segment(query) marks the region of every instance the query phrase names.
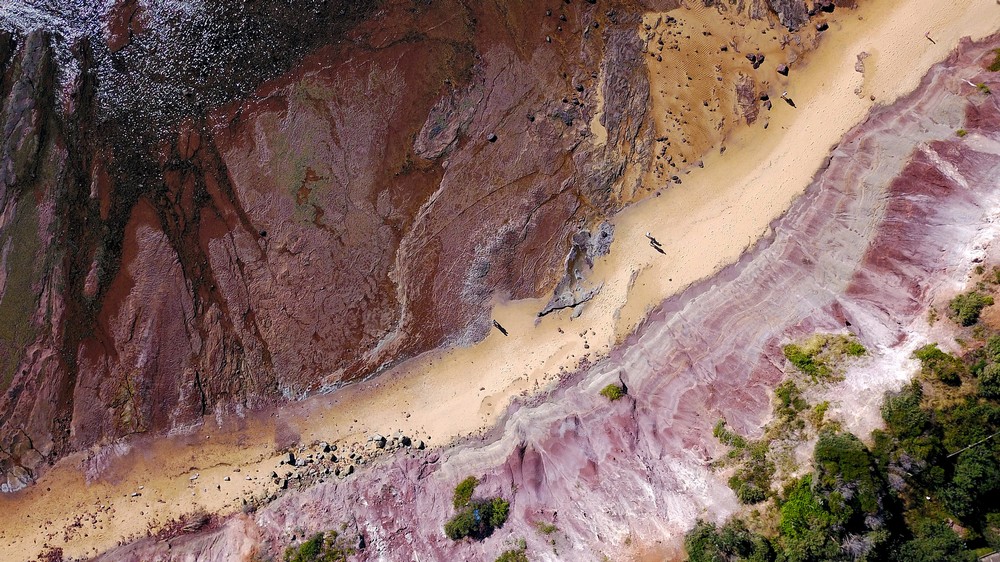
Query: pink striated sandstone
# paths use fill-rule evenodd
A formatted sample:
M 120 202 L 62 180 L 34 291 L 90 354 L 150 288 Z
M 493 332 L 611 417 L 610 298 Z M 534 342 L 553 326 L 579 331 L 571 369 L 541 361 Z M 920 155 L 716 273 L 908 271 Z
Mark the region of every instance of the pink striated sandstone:
M 142 541 L 107 554 L 109 560 L 214 558 L 207 553 L 256 545 L 266 553 L 277 553 L 293 532 L 341 528 L 366 537 L 362 559 L 491 559 L 515 537 L 526 537 L 532 559 L 579 558 L 602 553 L 616 556 L 628 541 L 648 542 L 678 536 L 699 514 L 724 515 L 735 507 L 735 499 L 706 464 L 715 452 L 710 427 L 721 417 L 743 432 L 753 432 L 767 415 L 770 389 L 782 374 L 780 344 L 818 331 L 852 330 L 876 354 L 899 344 L 930 302 L 968 267 L 966 251 L 980 243 L 1000 205 L 1000 104 L 964 81 L 1000 88 L 1000 77 L 984 70 L 1000 35 L 981 43 L 964 42 L 947 61 L 933 67 L 916 92 L 889 107 L 879 108 L 842 140 L 805 195 L 772 228 L 774 234 L 722 273 L 666 301 L 608 358 L 566 380 L 548 396 L 515 406 L 491 435 L 436 452 L 401 454 L 345 480 L 286 495 L 253 516 L 239 515 L 212 532 L 181 537 L 168 544 Z M 511 497 L 511 521 L 483 543 L 451 543 L 439 530 L 449 514 L 453 486 L 468 474 L 483 475 L 482 494 Z M 611 404 L 597 394 L 603 385 L 620 380 L 628 384 L 629 396 Z M 558 525 L 557 553 L 532 526 L 539 521 Z M 962 139 L 953 133 L 962 126 L 970 133 Z

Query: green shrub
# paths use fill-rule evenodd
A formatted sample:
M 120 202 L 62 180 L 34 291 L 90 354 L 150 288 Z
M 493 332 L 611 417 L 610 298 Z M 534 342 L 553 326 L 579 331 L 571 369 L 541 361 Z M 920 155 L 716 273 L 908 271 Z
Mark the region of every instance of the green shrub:
M 1000 399 L 1000 363 L 989 363 L 983 369 L 978 380 L 978 392 L 980 396 L 989 399 Z
M 1000 550 L 1000 512 L 986 514 L 985 525 L 983 531 L 984 538 L 989 546 L 993 549 Z
M 910 562 L 974 562 L 977 558 L 966 549 L 964 543 L 951 527 L 942 521 L 920 521 L 914 531 L 915 537 L 901 546 L 898 559 Z
M 770 491 L 771 483 L 775 470 L 775 466 L 767 457 L 769 446 L 765 441 L 752 443 L 746 450 L 742 457 L 742 464 L 733 476 L 728 480 L 728 484 L 742 504 L 749 505 L 756 504 L 766 500 Z
M 991 94 L 991 91 L 989 87 L 984 83 L 977 83 L 976 86 L 979 91 L 987 95 Z
M 720 420 L 713 429 L 713 436 L 717 438 L 721 443 L 730 447 L 741 450 L 747 447 L 747 442 L 745 438 L 736 433 L 731 431 L 726 428 L 726 423 L 724 420 Z
M 329 531 L 325 533 L 317 533 L 297 547 L 292 546 L 287 548 L 284 554 L 284 562 L 344 562 L 355 553 L 354 549 L 348 546 L 341 536 L 335 531 Z
M 825 420 L 825 416 L 831 404 L 826 400 L 815 405 L 809 415 L 809 419 L 815 428 L 819 428 L 823 426 Z
M 844 502 L 845 506 L 853 512 L 851 505 L 857 505 L 865 514 L 877 514 L 886 491 L 882 482 L 878 477 L 873 457 L 866 447 L 857 437 L 850 433 L 837 433 L 825 431 L 821 433 L 814 449 L 814 463 L 816 467 L 816 484 L 818 489 L 830 493 L 838 493 L 842 495 L 849 490 L 851 499 Z M 847 518 L 851 514 L 845 511 L 841 516 Z
M 793 380 L 787 380 L 775 388 L 775 396 L 777 400 L 775 408 L 777 416 L 788 420 L 795 417 L 802 411 L 809 406 L 805 399 L 801 397 L 801 391 Z
M 731 518 L 721 529 L 714 524 L 699 520 L 693 529 L 686 534 L 684 543 L 689 562 L 726 562 L 732 560 L 746 560 L 756 562 L 766 562 L 774 559 L 774 553 L 770 543 L 766 538 L 749 530 L 743 521 Z
M 477 478 L 473 476 L 469 476 L 457 485 L 454 492 L 453 500 L 453 504 L 456 509 L 460 509 L 468 504 L 479 482 Z
M 993 296 L 986 295 L 974 290 L 969 292 L 958 295 L 950 301 L 949 306 L 955 320 L 963 326 L 971 326 L 978 322 L 981 312 L 985 307 L 994 304 Z
M 613 384 L 609 384 L 600 391 L 600 394 L 605 397 L 611 401 L 615 401 L 621 398 L 626 395 L 624 387 L 620 385 Z
M 1000 49 L 997 49 L 994 51 L 995 55 L 995 60 L 987 67 L 991 71 L 996 72 L 1000 71 Z
M 993 335 L 989 338 L 983 348 L 983 352 L 987 360 L 993 362 L 1000 362 L 1000 336 Z
M 543 534 L 549 535 L 559 530 L 556 525 L 543 522 L 539 520 L 535 525 L 538 530 Z
M 468 507 L 458 513 L 451 519 L 445 523 L 444 529 L 446 536 L 453 540 L 459 540 L 466 537 L 474 536 L 479 528 L 478 522 L 472 509 Z
M 956 135 L 961 138 L 965 137 L 967 135 L 967 131 L 963 128 L 961 128 L 956 131 Z
M 785 559 L 790 560 L 834 560 L 840 553 L 839 545 L 834 542 L 836 536 L 832 528 L 835 519 L 823 506 L 823 500 L 813 491 L 811 474 L 793 483 L 779 509 L 780 517 L 779 523 L 780 541 Z
M 489 523 L 491 527 L 496 528 L 502 527 L 508 519 L 509 511 L 509 502 L 503 498 L 495 497 L 490 502 Z
M 511 549 L 502 553 L 496 558 L 495 562 L 528 562 L 528 557 L 523 549 Z
M 884 400 L 881 410 L 882 418 L 886 423 L 888 431 L 898 439 L 912 439 L 923 434 L 930 421 L 929 415 L 921 409 L 921 403 L 923 396 L 923 392 L 919 383 L 915 381 L 895 395 L 887 394 Z
M 814 381 L 836 379 L 832 366 L 839 360 L 845 357 L 858 357 L 863 355 L 867 352 L 865 347 L 851 334 L 823 334 L 819 333 L 812 336 L 799 344 L 787 344 L 782 349 L 784 355 L 798 370 L 807 375 Z
M 866 348 L 859 342 L 855 340 L 850 340 L 844 344 L 844 351 L 847 355 L 855 357 L 862 356 L 866 353 Z
M 802 372 L 814 378 L 818 378 L 827 374 L 829 370 L 822 362 L 816 361 L 814 354 L 810 354 L 801 347 L 795 344 L 789 344 L 783 347 L 783 352 L 786 358 L 798 369 Z
M 502 498 L 497 497 L 486 500 L 472 501 L 461 509 L 456 515 L 446 522 L 444 529 L 446 535 L 453 540 L 460 540 L 467 537 L 480 540 L 491 535 L 495 529 L 502 527 L 507 521 L 509 513 L 509 502 Z
M 940 350 L 936 344 L 928 344 L 914 351 L 914 357 L 921 361 L 923 373 L 934 376 L 946 384 L 955 386 L 961 384 L 961 376 L 966 373 L 966 368 L 961 359 Z

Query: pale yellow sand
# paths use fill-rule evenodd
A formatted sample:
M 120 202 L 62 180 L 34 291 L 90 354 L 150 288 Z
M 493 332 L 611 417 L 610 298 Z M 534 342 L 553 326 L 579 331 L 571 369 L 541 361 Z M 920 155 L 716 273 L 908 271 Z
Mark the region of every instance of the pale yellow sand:
M 838 138 L 865 117 L 873 102 L 886 103 L 912 90 L 932 63 L 944 58 L 962 36 L 983 37 L 1000 29 L 1000 7 L 992 0 L 878 0 L 850 13 L 838 11 L 808 63 L 793 66 L 787 89 L 799 108 L 794 110 L 775 98 L 767 131 L 759 124 L 738 130 L 723 142 L 728 150 L 721 156 L 715 147 L 704 157 L 705 167 L 682 177 L 684 182 L 625 211 L 615 219 L 616 239 L 610 256 L 596 264 L 595 276 L 605 287 L 578 319 L 570 319 L 568 312 L 553 314 L 534 324 L 542 300 L 497 304 L 494 316 L 511 332 L 508 338 L 494 331 L 484 342 L 470 348 L 428 353 L 377 379 L 283 410 L 279 419 L 245 420 L 242 428 L 205 429 L 193 435 L 141 445 L 142 453 L 127 455 L 110 465 L 104 482 L 85 484 L 78 468 L 83 455 L 73 455 L 57 465 L 30 492 L 0 499 L 0 559 L 24 560 L 40 550 L 45 542 L 63 547 L 67 556 L 80 556 L 107 549 L 126 536 L 145 533 L 151 521 L 161 522 L 199 508 L 215 511 L 237 510 L 242 496 L 261 492 L 273 466 L 275 425 L 281 434 L 298 433 L 303 441 L 363 441 L 372 432 L 390 433 L 399 429 L 438 445 L 492 424 L 514 396 L 544 386 L 566 368 L 572 368 L 584 357 L 599 358 L 665 297 L 735 261 L 802 192 Z M 96 513 L 100 505 L 109 506 L 92 526 L 90 515 L 68 535 L 63 530 L 78 516 Z M 667 257 L 653 252 L 643 235 L 649 230 L 665 245 Z M 864 77 L 855 71 L 856 54 L 870 52 Z M 142 496 L 131 497 L 141 484 Z M 924 38 L 928 31 L 936 45 Z

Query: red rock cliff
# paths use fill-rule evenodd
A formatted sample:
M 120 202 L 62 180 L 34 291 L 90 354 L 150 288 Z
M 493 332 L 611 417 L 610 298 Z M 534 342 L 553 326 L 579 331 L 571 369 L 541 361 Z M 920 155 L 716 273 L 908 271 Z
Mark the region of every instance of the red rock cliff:
M 68 451 L 135 433 L 185 428 L 212 413 L 238 412 L 340 385 L 435 346 L 475 341 L 488 331 L 491 298 L 539 296 L 554 287 L 577 235 L 620 207 L 626 165 L 647 161 L 651 134 L 646 127 L 648 87 L 636 31 L 642 10 L 673 8 L 673 2 L 567 2 L 547 6 L 534 2 L 252 2 L 245 6 L 219 2 L 152 7 L 129 0 L 104 9 L 24 0 L 28 15 L 54 11 L 43 21 L 1 21 L 0 76 L 0 257 L 0 471 L 3 491 L 25 486 L 39 468 Z M 607 143 L 592 143 L 590 126 L 602 98 Z M 50 36 L 45 26 L 66 25 Z

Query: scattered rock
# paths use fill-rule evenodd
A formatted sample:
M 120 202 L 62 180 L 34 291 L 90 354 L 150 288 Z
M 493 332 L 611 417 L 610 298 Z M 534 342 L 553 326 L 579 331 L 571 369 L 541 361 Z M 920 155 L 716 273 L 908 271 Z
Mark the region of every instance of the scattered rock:
M 783 64 L 777 67 L 777 73 L 783 75 L 783 76 L 787 76 L 789 72 L 789 68 L 787 65 Z

